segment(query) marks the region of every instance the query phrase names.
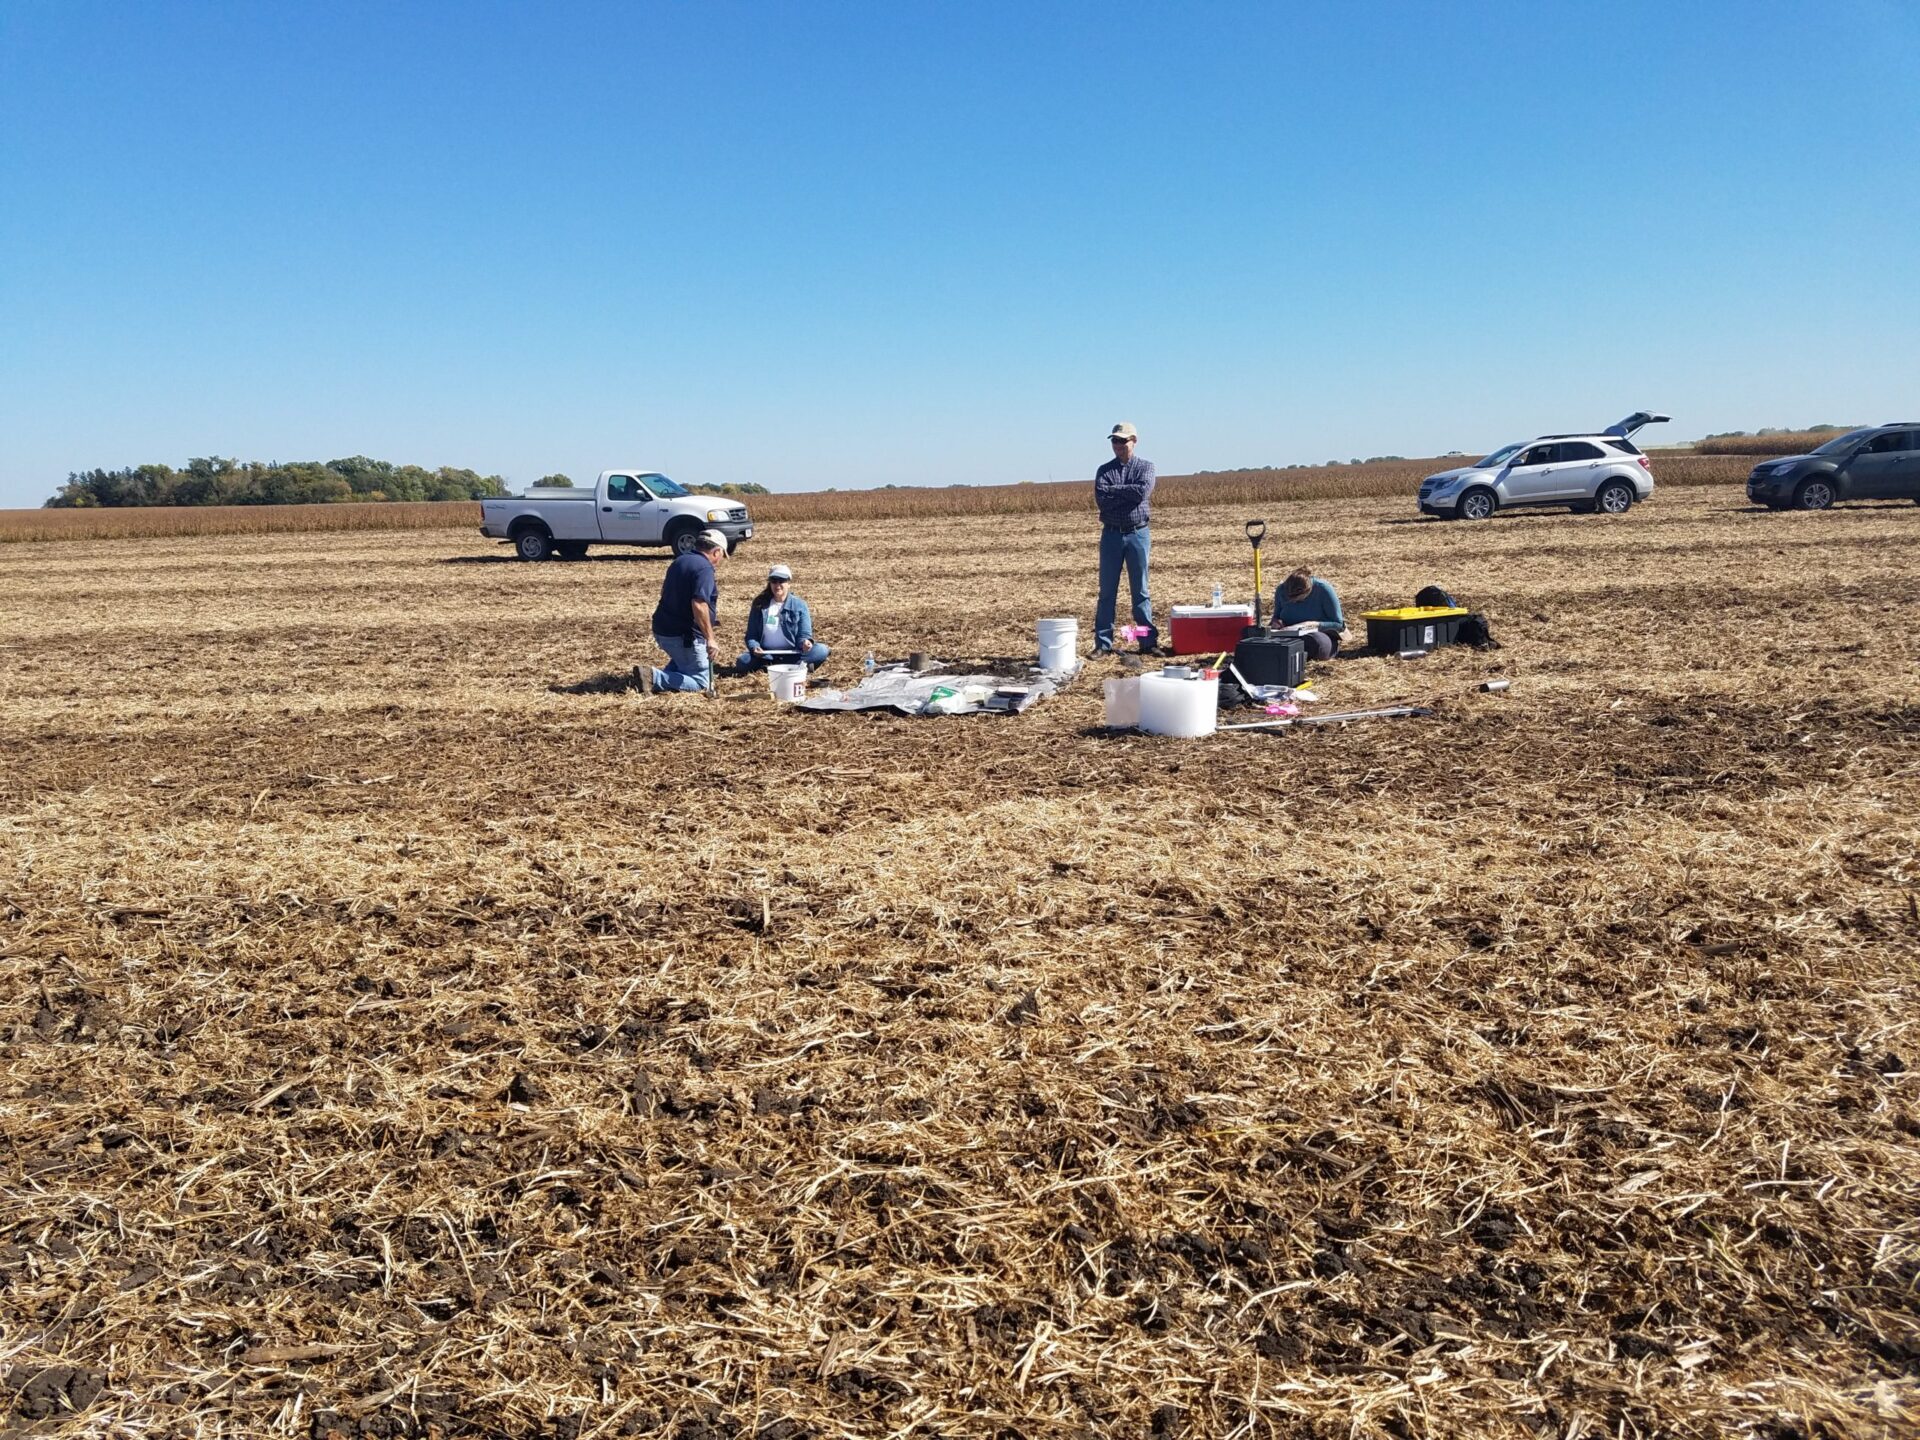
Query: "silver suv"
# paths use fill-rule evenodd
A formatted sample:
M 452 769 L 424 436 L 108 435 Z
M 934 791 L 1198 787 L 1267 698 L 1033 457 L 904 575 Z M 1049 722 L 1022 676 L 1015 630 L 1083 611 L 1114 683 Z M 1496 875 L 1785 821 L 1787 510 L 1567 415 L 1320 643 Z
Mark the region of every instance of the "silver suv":
M 1629 438 L 1646 424 L 1664 423 L 1671 417 L 1641 411 L 1599 433 L 1550 435 L 1503 447 L 1474 464 L 1428 476 L 1420 485 L 1418 502 L 1421 513 L 1446 518 L 1485 520 L 1507 506 L 1566 505 L 1576 512 L 1625 513 L 1634 502 L 1649 499 L 1655 486 L 1649 460 Z

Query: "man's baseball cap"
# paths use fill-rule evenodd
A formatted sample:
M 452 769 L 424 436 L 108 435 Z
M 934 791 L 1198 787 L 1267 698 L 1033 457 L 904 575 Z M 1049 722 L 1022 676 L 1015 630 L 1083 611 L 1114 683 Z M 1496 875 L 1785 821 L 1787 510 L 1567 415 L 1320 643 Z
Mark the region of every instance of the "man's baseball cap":
M 1138 440 L 1137 432 L 1134 426 L 1127 422 L 1120 422 L 1114 425 L 1108 439 L 1115 439 Z
M 698 540 L 705 548 L 727 550 L 727 541 L 725 536 L 716 529 L 707 529 L 700 532 Z
M 786 564 L 776 564 L 769 569 L 767 577 L 770 580 L 779 580 L 792 581 L 792 570 Z

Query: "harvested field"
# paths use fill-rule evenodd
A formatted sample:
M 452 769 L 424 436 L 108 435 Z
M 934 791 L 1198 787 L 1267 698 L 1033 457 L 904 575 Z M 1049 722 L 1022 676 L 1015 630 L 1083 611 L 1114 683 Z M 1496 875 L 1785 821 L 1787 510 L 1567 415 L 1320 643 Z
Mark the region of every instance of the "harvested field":
M 338 533 L 5 547 L 0 577 L 0 1423 L 51 1436 L 941 1437 L 1893 1437 L 1920 1434 L 1920 773 L 1918 512 L 1911 505 L 1776 516 L 1697 488 L 1608 519 L 1539 513 L 1474 526 L 1411 521 L 1407 499 L 1289 506 L 1266 547 L 1271 576 L 1305 560 L 1338 582 L 1352 615 L 1438 580 L 1487 611 L 1503 649 L 1316 666 L 1326 706 L 1432 703 L 1432 719 L 1183 743 L 1102 731 L 1098 678 L 1020 717 L 935 721 L 781 713 L 745 679 L 713 699 L 556 692 L 649 658 L 645 630 L 664 560 L 645 554 L 528 567 L 471 533 Z M 790 560 L 844 678 L 863 654 L 1024 655 L 1037 614 L 1091 612 L 1092 529 L 1079 514 L 945 522 L 776 522 L 723 576 L 723 620 L 736 637 L 761 562 Z M 1169 508 L 1154 527 L 1159 603 L 1248 585 L 1240 508 Z
M 1707 456 L 1736 456 L 1762 458 L 1802 454 L 1845 433 L 1844 428 L 1814 431 L 1776 431 L 1768 434 L 1726 435 L 1709 437 L 1695 442 L 1692 448 L 1696 454 Z
M 250 506 L 146 507 L 0 511 L 0 543 L 16 542 L 334 531 L 475 528 L 481 520 L 477 501 Z M 759 521 L 873 520 L 1023 514 L 1082 513 L 1091 505 L 1091 479 L 1077 482 L 826 490 L 741 497 Z M 1424 475 L 1465 462 L 1457 457 L 1283 470 L 1257 469 L 1162 477 L 1154 501 L 1159 510 L 1235 503 L 1270 506 L 1303 501 L 1413 495 Z M 1677 453 L 1657 459 L 1658 484 L 1667 487 L 1740 484 L 1750 469 L 1749 460 Z
M 748 501 L 756 518 L 772 520 L 885 519 L 1014 514 L 1084 513 L 1092 506 L 1092 481 L 1013 485 L 885 488 L 851 491 L 819 491 L 751 497 Z M 1413 496 L 1423 476 L 1472 462 L 1459 456 L 1295 469 L 1250 469 L 1161 477 L 1153 498 L 1157 513 L 1194 506 L 1245 505 L 1268 507 L 1310 501 Z M 1745 480 L 1752 463 L 1739 457 L 1675 455 L 1655 461 L 1659 486 L 1737 485 Z
M 357 502 L 313 504 L 92 507 L 0 511 L 0 543 L 55 540 L 134 539 L 170 538 L 194 535 L 255 535 L 328 531 L 386 531 L 479 526 L 480 504 L 472 501 L 415 502 Z

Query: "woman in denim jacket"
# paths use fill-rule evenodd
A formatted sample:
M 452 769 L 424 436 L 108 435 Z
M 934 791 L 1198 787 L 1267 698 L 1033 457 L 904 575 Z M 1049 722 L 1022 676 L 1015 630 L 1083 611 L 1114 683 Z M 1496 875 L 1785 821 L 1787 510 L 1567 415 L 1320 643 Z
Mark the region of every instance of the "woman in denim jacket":
M 747 649 L 738 657 L 737 666 L 742 673 L 762 668 L 771 663 L 804 663 L 811 669 L 818 667 L 829 655 L 829 648 L 813 639 L 810 609 L 792 590 L 792 571 L 783 563 L 770 568 L 766 586 L 750 604 L 746 631 Z

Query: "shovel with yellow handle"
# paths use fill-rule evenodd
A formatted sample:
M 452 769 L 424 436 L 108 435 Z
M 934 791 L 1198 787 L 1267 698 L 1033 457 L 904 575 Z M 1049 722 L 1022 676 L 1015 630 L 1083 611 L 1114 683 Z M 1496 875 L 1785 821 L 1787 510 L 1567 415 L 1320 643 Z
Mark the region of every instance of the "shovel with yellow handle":
M 1253 628 L 1258 629 L 1262 628 L 1262 606 L 1263 588 L 1261 564 L 1261 546 L 1267 527 L 1263 518 L 1245 521 L 1245 531 L 1254 551 L 1254 601 Z

